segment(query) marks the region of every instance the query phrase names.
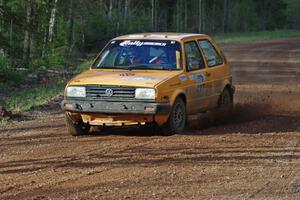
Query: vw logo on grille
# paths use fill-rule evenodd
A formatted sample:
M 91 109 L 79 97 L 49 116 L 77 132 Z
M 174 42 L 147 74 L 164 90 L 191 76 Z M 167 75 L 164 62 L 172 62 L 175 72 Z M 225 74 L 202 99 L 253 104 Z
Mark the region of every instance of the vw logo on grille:
M 106 96 L 110 97 L 113 96 L 114 92 L 112 89 L 106 89 L 105 92 Z

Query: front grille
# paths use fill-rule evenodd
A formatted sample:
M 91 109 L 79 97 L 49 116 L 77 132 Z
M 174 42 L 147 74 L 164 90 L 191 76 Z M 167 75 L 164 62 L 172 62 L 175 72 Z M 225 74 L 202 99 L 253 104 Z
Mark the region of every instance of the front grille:
M 86 86 L 86 98 L 91 99 L 97 100 L 97 99 L 101 100 L 102 99 L 110 100 L 111 99 L 123 99 L 125 100 L 130 99 L 134 99 L 135 97 L 135 88 L 133 87 L 112 86 L 93 85 L 89 85 L 91 86 Z M 110 95 L 107 94 L 106 90 L 112 90 L 112 94 Z

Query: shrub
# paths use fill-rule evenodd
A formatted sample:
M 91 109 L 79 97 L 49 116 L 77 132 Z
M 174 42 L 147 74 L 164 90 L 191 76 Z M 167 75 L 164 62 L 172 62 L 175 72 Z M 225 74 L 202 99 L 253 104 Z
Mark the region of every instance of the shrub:
M 11 64 L 9 60 L 6 56 L 4 52 L 1 49 L 0 52 L 0 82 L 3 83 L 15 83 L 20 81 L 21 77 L 21 75 L 17 73 L 13 68 L 12 70 Z

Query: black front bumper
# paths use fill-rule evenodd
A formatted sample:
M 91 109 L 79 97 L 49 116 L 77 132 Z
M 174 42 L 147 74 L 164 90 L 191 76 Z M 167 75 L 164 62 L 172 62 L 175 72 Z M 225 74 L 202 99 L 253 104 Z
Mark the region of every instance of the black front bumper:
M 63 110 L 68 112 L 87 113 L 92 113 L 115 114 L 146 114 L 150 115 L 161 114 L 167 114 L 169 113 L 171 109 L 171 105 L 168 103 L 164 103 L 142 102 L 118 102 L 102 101 L 80 100 L 63 100 L 61 104 L 61 106 Z

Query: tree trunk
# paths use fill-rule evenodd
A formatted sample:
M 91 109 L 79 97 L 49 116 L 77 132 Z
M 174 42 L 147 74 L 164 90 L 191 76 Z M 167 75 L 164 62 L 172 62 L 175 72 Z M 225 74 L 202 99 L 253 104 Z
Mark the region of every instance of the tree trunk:
M 201 33 L 202 31 L 202 0 L 199 0 L 198 3 L 198 32 Z
M 152 21 L 152 30 L 155 31 L 156 31 L 156 24 L 155 21 L 156 23 L 156 19 L 155 15 L 156 15 L 155 9 L 156 5 L 155 7 L 156 0 L 151 0 L 151 4 L 152 10 L 151 9 L 152 13 L 151 11 Z
M 85 49 L 86 44 L 84 43 L 86 43 L 85 40 L 85 33 L 84 20 L 82 14 L 80 17 L 80 26 L 81 40 L 81 45 L 82 49 L 80 50 L 84 51 Z
M 206 19 L 205 12 L 205 8 L 206 4 L 205 6 L 205 0 L 202 0 L 202 32 L 205 32 L 206 30 L 206 22 L 205 24 L 206 20 L 205 22 Z
M 228 0 L 224 0 L 223 13 L 222 28 L 222 33 L 225 33 L 226 32 L 227 22 L 228 8 Z
M 3 15 L 4 9 L 3 11 L 4 1 L 2 0 L 0 0 L 0 16 Z M 4 20 L 2 16 L 0 19 L 0 31 L 1 33 L 3 28 L 4 30 Z
M 130 8 L 130 0 L 125 0 L 124 11 L 124 24 L 126 27 L 128 16 L 128 12 Z
M 49 32 L 48 36 L 49 34 L 48 40 L 49 38 L 49 43 L 51 43 L 53 39 L 54 32 L 54 28 L 56 17 L 57 8 L 57 4 L 58 0 L 54 0 L 54 4 L 52 10 L 51 9 L 51 14 L 49 24 Z
M 230 1 L 228 1 L 227 8 L 227 30 L 225 31 L 230 32 L 232 28 L 231 29 L 232 25 L 231 23 L 232 15 L 232 5 Z
M 176 22 L 176 31 L 179 32 L 180 32 L 180 13 L 179 15 L 180 11 L 180 0 L 177 0 L 176 5 L 176 10 L 175 14 Z
M 13 19 L 11 19 L 10 22 L 10 42 L 9 43 L 11 49 L 12 47 L 13 43 L 12 45 L 13 41 Z
M 121 19 L 125 17 L 121 14 L 124 14 L 124 10 L 122 8 L 122 3 L 123 2 L 119 1 L 117 3 L 116 14 L 117 12 L 116 17 L 116 22 L 115 31 L 115 35 L 120 35 L 120 29 L 121 29 L 120 27 L 122 24 L 120 24 L 120 20 L 121 22 L 122 23 L 123 19 L 122 21 Z
M 28 0 L 26 3 L 26 26 L 24 35 L 23 52 L 23 61 L 25 65 L 27 65 L 29 61 L 31 48 L 31 30 L 30 32 L 31 27 L 31 23 L 32 7 L 32 0 Z
M 184 12 L 185 10 L 184 15 L 184 30 L 185 28 L 184 32 L 189 32 L 187 31 L 188 25 L 188 8 L 187 1 L 184 1 Z
M 216 4 L 215 0 L 213 0 L 212 10 L 211 15 L 213 16 L 209 18 L 209 23 L 208 21 L 209 26 L 208 29 L 210 33 L 214 33 L 216 30 L 215 31 L 216 21 Z M 219 31 L 220 31 L 218 28 L 216 29 Z
M 74 20 L 74 0 L 69 0 L 69 9 L 68 24 L 69 22 L 68 29 L 68 34 L 67 39 L 69 51 L 68 53 L 70 54 L 72 50 L 73 42 L 73 36 Z
M 43 27 L 43 39 L 42 54 L 43 59 L 47 54 L 48 45 L 49 29 L 49 23 L 45 23 Z M 47 19 L 50 19 L 50 3 L 48 0 L 47 9 L 46 7 L 46 12 L 45 14 Z
M 113 0 L 110 0 L 109 5 L 109 7 L 108 16 L 110 20 L 112 19 L 113 7 L 113 2 L 114 4 Z

